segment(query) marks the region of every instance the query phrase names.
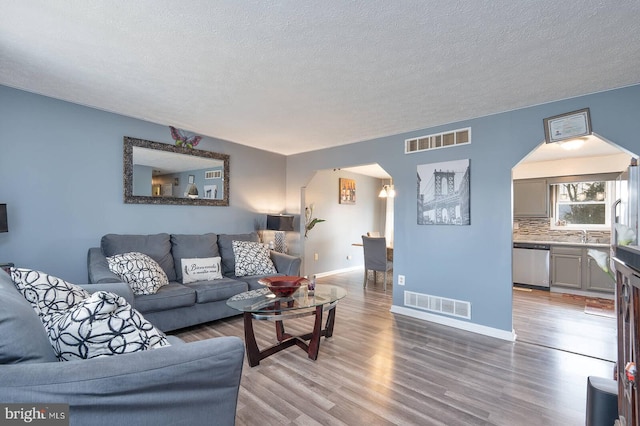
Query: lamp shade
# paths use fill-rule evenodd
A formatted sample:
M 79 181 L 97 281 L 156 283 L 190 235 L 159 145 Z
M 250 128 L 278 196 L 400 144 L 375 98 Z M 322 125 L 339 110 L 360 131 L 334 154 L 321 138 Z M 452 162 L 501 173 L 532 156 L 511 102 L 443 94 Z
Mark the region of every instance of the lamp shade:
M 194 183 L 190 183 L 188 188 L 187 190 L 187 194 L 193 196 L 198 196 L 198 191 L 197 187 Z
M 384 185 L 378 196 L 381 198 L 394 198 L 396 194 L 395 191 L 394 187 L 391 183 L 391 185 Z
M 7 208 L 7 204 L 0 204 L 0 232 L 8 232 Z
M 267 215 L 267 223 L 266 230 L 285 231 L 293 231 L 294 229 L 293 223 L 294 217 L 293 215 Z

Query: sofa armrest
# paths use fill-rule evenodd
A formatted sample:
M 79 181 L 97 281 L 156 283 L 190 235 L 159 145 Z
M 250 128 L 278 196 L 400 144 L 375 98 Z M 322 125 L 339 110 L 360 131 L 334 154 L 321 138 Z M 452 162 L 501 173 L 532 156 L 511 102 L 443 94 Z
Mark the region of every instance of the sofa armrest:
M 236 337 L 220 337 L 200 341 L 127 354 L 78 361 L 0 365 L 0 400 L 4 403 L 65 403 L 70 405 L 70 424 L 75 425 L 156 424 L 195 425 L 206 424 L 229 425 L 234 424 L 244 353 L 243 341 Z
M 301 258 L 289 255 L 271 250 L 270 255 L 272 261 L 277 271 L 288 276 L 298 276 L 300 272 Z
M 135 297 L 132 289 L 129 284 L 121 282 L 115 283 L 106 283 L 84 284 L 76 284 L 78 285 L 86 290 L 91 293 L 94 293 L 98 291 L 105 291 L 109 292 L 114 293 L 122 297 L 131 305 L 135 308 Z
M 106 257 L 102 252 L 101 248 L 90 248 L 87 257 L 88 279 L 90 284 L 99 283 L 110 283 L 123 282 L 120 278 L 109 269 Z

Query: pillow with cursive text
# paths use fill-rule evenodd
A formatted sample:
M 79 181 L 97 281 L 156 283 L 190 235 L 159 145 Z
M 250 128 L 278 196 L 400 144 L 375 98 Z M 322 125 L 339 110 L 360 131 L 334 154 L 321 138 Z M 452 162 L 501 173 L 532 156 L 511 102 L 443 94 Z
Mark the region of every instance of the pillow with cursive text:
M 182 277 L 182 283 L 185 284 L 201 281 L 208 281 L 222 278 L 221 269 L 221 257 L 212 257 L 210 258 L 185 258 L 181 259 Z

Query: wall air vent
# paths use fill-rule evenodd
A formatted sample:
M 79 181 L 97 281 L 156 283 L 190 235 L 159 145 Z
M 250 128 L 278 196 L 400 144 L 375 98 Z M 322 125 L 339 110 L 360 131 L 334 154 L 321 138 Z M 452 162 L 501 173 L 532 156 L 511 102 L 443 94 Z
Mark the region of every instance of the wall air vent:
M 205 174 L 205 179 L 221 179 L 222 175 L 222 171 L 220 170 L 216 170 L 212 171 L 206 171 Z
M 471 319 L 471 303 L 469 302 L 429 295 L 407 291 L 404 291 L 404 302 L 405 306 L 433 312 L 440 313 L 467 319 Z
M 471 143 L 471 127 L 454 130 L 449 132 L 447 132 L 422 136 L 415 138 L 405 140 L 405 154 L 443 148 Z

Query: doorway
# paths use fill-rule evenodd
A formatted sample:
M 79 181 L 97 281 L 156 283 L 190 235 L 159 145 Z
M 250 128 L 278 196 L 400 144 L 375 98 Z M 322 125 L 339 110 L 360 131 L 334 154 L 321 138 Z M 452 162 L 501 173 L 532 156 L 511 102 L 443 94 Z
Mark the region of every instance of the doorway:
M 391 182 L 391 176 L 376 163 L 345 168 L 328 169 L 316 171 L 305 187 L 301 188 L 301 202 L 300 211 L 312 212 L 310 219 L 316 218 L 324 220 L 308 231 L 306 238 L 301 236 L 302 275 L 317 275 L 321 276 L 360 269 L 364 266 L 362 247 L 352 245 L 362 241 L 361 236 L 370 232 L 389 233 L 393 238 L 393 219 L 388 220 L 389 212 L 393 215 L 393 198 L 383 198 L 379 196 L 382 189 Z M 352 185 L 349 203 L 342 202 L 341 181 L 348 180 Z M 305 218 L 303 213 L 300 218 L 304 222 Z
M 609 252 L 610 225 L 594 226 L 587 232 L 584 228 L 558 219 L 559 204 L 558 189 L 548 184 L 569 179 L 579 180 L 578 176 L 612 176 L 625 170 L 629 163 L 630 154 L 604 138 L 594 134 L 578 140 L 549 144 L 543 142 L 512 169 L 512 180 L 518 182 L 514 189 L 523 184 L 542 181 L 544 190 L 536 194 L 530 191 L 525 194 L 525 200 L 536 208 L 523 209 L 514 203 L 513 242 L 532 242 L 550 244 L 553 255 L 556 246 L 567 252 L 555 258 L 580 265 L 587 252 L 586 247 L 582 248 L 587 236 L 602 246 L 601 251 Z M 550 289 L 513 287 L 513 327 L 519 341 L 611 361 L 616 359 L 616 323 L 612 307 L 613 292 L 609 294 L 586 291 L 578 285 L 572 288 L 568 279 L 565 286 L 554 286 L 554 257 L 552 254 L 549 268 Z M 589 307 L 595 304 L 610 309 L 594 310 Z M 582 269 L 576 271 L 576 277 L 580 276 Z M 536 207 L 533 199 L 541 200 Z

